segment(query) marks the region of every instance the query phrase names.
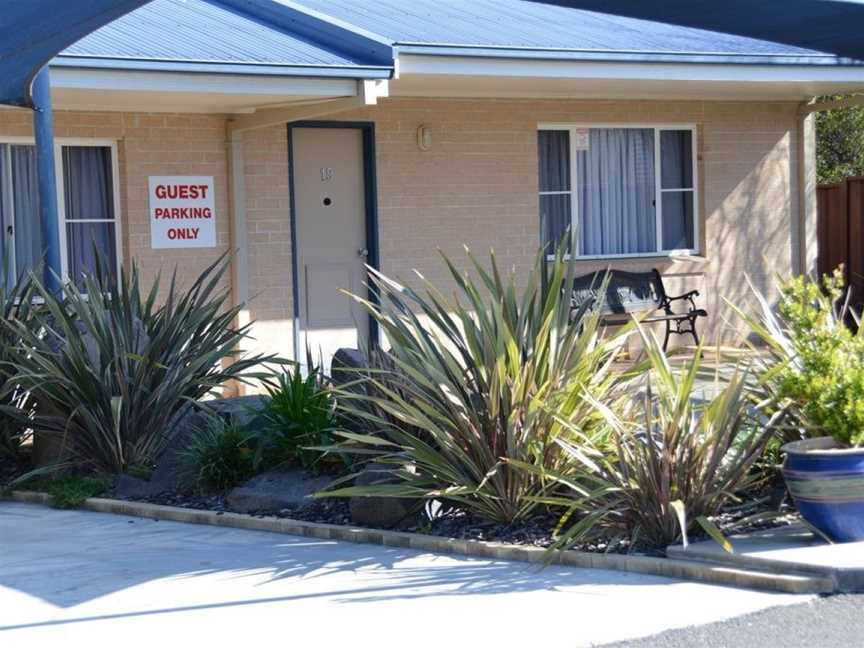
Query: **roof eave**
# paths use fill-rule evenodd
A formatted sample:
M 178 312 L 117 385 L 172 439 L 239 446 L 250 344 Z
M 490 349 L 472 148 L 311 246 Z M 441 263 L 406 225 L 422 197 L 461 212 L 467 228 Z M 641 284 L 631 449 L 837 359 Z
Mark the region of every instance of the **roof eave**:
M 702 52 L 670 52 L 666 53 L 639 51 L 616 51 L 549 48 L 533 48 L 493 46 L 436 44 L 424 43 L 396 43 L 394 48 L 398 54 L 437 56 L 449 56 L 506 59 L 579 61 L 592 62 L 667 63 L 680 63 L 726 65 L 840 66 L 864 67 L 864 62 L 830 55 L 807 54 L 783 55 L 751 53 L 741 54 Z
M 249 62 L 223 62 L 160 60 L 104 57 L 86 57 L 61 55 L 54 58 L 49 65 L 56 67 L 99 70 L 192 73 L 211 74 L 315 77 L 326 78 L 383 79 L 392 78 L 394 68 L 390 66 L 337 66 L 284 64 Z

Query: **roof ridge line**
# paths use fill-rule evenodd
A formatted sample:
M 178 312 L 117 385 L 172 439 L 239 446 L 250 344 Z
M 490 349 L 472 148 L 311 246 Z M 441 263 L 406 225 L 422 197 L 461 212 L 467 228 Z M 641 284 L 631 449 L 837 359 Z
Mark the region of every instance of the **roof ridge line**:
M 292 0 L 206 0 L 208 2 L 245 15 L 329 49 L 340 52 L 360 61 L 378 66 L 394 67 L 394 55 L 393 42 L 379 35 L 342 20 L 304 6 Z

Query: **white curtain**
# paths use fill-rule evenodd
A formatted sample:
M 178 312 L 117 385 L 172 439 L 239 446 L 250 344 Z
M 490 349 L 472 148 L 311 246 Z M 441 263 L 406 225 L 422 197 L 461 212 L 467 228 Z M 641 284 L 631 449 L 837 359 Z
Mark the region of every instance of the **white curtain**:
M 44 260 L 39 208 L 38 173 L 35 147 L 30 145 L 10 145 L 11 171 L 12 205 L 14 224 L 15 255 L 16 271 L 18 275 L 31 271 Z
M 541 241 L 547 246 L 547 252 L 553 252 L 565 234 L 569 232 L 571 223 L 570 166 L 569 132 L 565 130 L 540 130 L 538 136 Z
M 668 190 L 693 189 L 692 132 L 683 130 L 663 130 L 661 134 L 661 187 Z M 694 207 L 693 203 L 694 197 L 692 191 L 665 191 L 663 195 L 662 241 L 664 250 L 689 249 L 694 247 L 693 214 Z
M 609 129 L 589 129 L 589 149 L 577 153 L 577 191 L 580 253 L 584 255 L 599 255 L 648 253 L 657 251 L 655 206 L 654 129 L 613 128 Z
M 83 272 L 92 272 L 95 268 L 96 254 L 100 255 L 108 269 L 113 270 L 116 259 L 116 247 L 111 162 L 111 149 L 106 147 L 67 146 L 63 150 L 63 164 L 69 274 L 72 279 L 79 280 Z

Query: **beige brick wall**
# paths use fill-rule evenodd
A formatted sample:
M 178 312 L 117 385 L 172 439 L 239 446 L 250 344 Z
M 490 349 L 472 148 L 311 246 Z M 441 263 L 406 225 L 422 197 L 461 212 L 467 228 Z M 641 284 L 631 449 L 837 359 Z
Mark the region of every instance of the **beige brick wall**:
M 56 111 L 55 116 L 55 137 L 60 138 L 110 139 L 117 142 L 121 205 L 121 228 L 124 265 L 129 268 L 132 257 L 137 260 L 145 280 L 152 280 L 161 269 L 166 283 L 175 267 L 181 282 L 190 280 L 229 247 L 229 226 L 227 192 L 227 164 L 225 148 L 225 118 L 221 116 L 106 112 L 101 113 Z M 217 218 L 217 249 L 152 250 L 150 246 L 148 191 L 148 175 L 205 175 L 214 177 Z M 0 135 L 32 136 L 31 117 L 27 111 L 1 110 L 0 115 Z
M 383 271 L 410 281 L 415 267 L 434 283 L 445 283 L 446 273 L 437 252 L 437 247 L 467 269 L 461 246 L 467 245 L 479 256 L 494 248 L 498 258 L 526 274 L 539 244 L 536 131 L 540 122 L 607 123 L 696 123 L 698 131 L 699 206 L 703 257 L 693 259 L 652 258 L 579 263 L 584 272 L 607 266 L 639 270 L 659 267 L 671 292 L 697 288 L 703 292 L 701 303 L 711 313 L 709 329 L 728 340 L 737 337 L 725 323 L 730 319 L 723 297 L 740 304 L 749 302 L 744 273 L 749 274 L 758 287 L 771 291 L 773 275 L 792 272 L 792 227 L 797 214 L 796 105 L 792 103 L 706 102 L 668 102 L 391 99 L 374 108 L 337 116 L 346 120 L 367 120 L 376 122 L 379 227 Z M 287 175 L 287 152 L 283 152 L 284 128 L 276 127 L 253 135 L 265 147 L 247 146 L 247 169 L 263 155 L 277 165 L 279 179 Z M 250 257 L 267 268 L 260 283 L 253 279 L 251 291 L 267 290 L 273 276 L 286 277 L 287 258 L 270 258 L 251 244 Z M 423 153 L 416 145 L 416 129 L 422 123 L 432 128 L 432 149 Z M 290 294 L 283 301 L 260 308 L 268 316 L 290 317 Z M 272 160 L 273 149 L 279 149 L 279 159 Z M 250 236 L 256 231 L 250 219 Z
M 681 260 L 658 258 L 610 262 L 616 267 L 634 269 L 661 268 L 671 290 L 700 288 L 714 331 L 724 330 L 723 295 L 738 303 L 746 303 L 745 272 L 762 288 L 769 288 L 774 273 L 788 274 L 792 267 L 792 227 L 797 213 L 796 106 L 792 103 L 391 99 L 368 109 L 336 116 L 342 119 L 376 122 L 379 225 L 382 267 L 389 274 L 408 279 L 416 267 L 435 283 L 446 281 L 437 247 L 466 267 L 461 245 L 466 244 L 482 256 L 493 246 L 500 260 L 526 274 L 539 243 L 536 132 L 538 122 L 613 123 L 697 123 L 698 129 L 700 209 L 704 258 Z M 177 265 L 185 276 L 197 270 L 229 246 L 224 118 L 217 116 L 57 112 L 57 136 L 118 139 L 122 190 L 124 257 L 136 256 L 148 277 Z M 244 134 L 247 233 L 249 244 L 250 317 L 256 320 L 256 348 L 289 353 L 293 346 L 287 138 L 284 125 Z M 213 174 L 216 183 L 219 247 L 215 250 L 150 251 L 146 183 L 148 174 Z M 1 111 L 0 135 L 29 135 L 30 114 L 22 111 Z M 416 147 L 416 128 L 422 123 L 432 128 L 433 146 L 425 153 Z M 581 262 L 586 272 L 606 263 Z
M 249 317 L 256 321 L 251 348 L 260 353 L 277 353 L 286 357 L 293 357 L 293 321 L 292 258 L 289 213 L 290 209 L 287 126 L 245 132 L 243 143 L 245 168 L 247 233 L 249 249 Z

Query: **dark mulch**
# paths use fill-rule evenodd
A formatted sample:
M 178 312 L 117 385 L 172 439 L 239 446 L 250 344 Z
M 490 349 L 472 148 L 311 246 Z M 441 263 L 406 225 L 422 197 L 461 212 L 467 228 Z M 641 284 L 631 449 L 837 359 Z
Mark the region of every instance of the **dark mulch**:
M 487 521 L 469 512 L 456 508 L 451 508 L 435 515 L 433 520 L 422 511 L 399 527 L 403 531 L 461 539 L 502 542 L 524 546 L 548 547 L 553 544 L 552 532 L 558 520 L 557 514 L 545 512 L 515 524 L 505 524 Z M 272 516 L 326 524 L 351 525 L 348 500 L 343 498 L 327 499 L 316 499 L 305 504 L 279 510 L 263 510 L 252 513 L 259 516 Z M 230 511 L 223 494 L 204 495 L 180 492 L 167 492 L 159 495 L 137 500 L 156 504 L 220 512 Z M 612 543 L 600 542 L 579 545 L 578 549 L 588 551 L 626 553 L 630 548 L 626 540 Z
M 434 513 L 427 507 L 426 512 L 420 511 L 413 519 L 407 520 L 400 526 L 401 530 L 417 533 L 468 540 L 490 541 L 545 548 L 553 544 L 553 534 L 559 519 L 558 513 L 545 511 L 515 524 L 505 524 L 488 521 L 462 509 L 441 507 Z M 780 505 L 785 517 L 747 523 L 742 526 L 742 522 L 772 506 L 777 510 L 777 494 L 766 494 L 763 498 L 747 504 L 731 506 L 714 520 L 724 533 L 750 532 L 793 523 L 797 518 L 789 502 Z M 348 500 L 343 498 L 313 499 L 308 503 L 284 509 L 255 511 L 254 515 L 279 517 L 326 524 L 351 525 Z M 185 492 L 166 492 L 154 497 L 142 498 L 138 500 L 156 504 L 220 512 L 229 511 L 224 494 L 203 495 Z M 626 539 L 588 541 L 573 548 L 578 550 L 602 553 L 659 553 L 640 546 L 634 546 Z M 706 535 L 695 535 L 690 541 L 706 540 Z
M 554 544 L 553 534 L 560 517 L 558 513 L 546 511 L 516 523 L 507 524 L 485 520 L 470 512 L 455 508 L 432 520 L 424 518 L 422 522 L 408 529 L 414 532 L 459 539 L 498 542 L 524 546 L 548 548 Z M 590 542 L 573 547 L 577 550 L 604 553 L 627 553 L 630 549 L 629 541 L 624 540 Z
M 307 504 L 276 510 L 267 510 L 255 511 L 252 515 L 261 516 L 273 516 L 313 522 L 346 525 L 350 523 L 347 499 L 314 499 Z M 225 494 L 199 494 L 175 491 L 162 493 L 155 496 L 143 498 L 136 498 L 136 500 L 154 504 L 220 512 L 230 511 L 225 500 Z

